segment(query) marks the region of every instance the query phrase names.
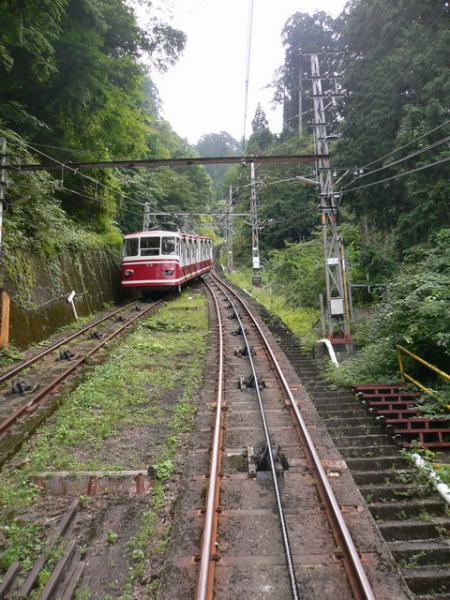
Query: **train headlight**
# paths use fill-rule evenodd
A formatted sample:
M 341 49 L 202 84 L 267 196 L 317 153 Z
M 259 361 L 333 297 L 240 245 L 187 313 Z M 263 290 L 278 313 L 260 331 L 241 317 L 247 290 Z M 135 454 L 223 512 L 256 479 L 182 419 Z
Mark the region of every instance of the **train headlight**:
M 173 275 L 174 271 L 174 269 L 165 269 L 164 271 L 164 275 L 167 277 L 169 277 Z
M 134 271 L 135 270 L 129 269 L 124 271 L 124 275 L 125 277 L 129 277 L 133 275 Z

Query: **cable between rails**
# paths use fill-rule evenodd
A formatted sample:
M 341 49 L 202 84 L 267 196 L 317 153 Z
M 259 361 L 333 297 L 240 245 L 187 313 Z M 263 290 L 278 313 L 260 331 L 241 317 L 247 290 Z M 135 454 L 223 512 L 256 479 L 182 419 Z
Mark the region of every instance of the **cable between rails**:
M 356 597 L 366 600 L 376 600 L 373 591 L 350 533 L 347 526 L 332 488 L 322 465 L 320 459 L 305 422 L 288 383 L 269 343 L 256 319 L 239 295 L 226 283 L 213 273 L 212 277 L 219 282 L 239 300 L 255 326 L 266 349 L 270 356 L 274 366 L 289 400 L 302 434 L 308 453 L 319 478 L 328 506 L 344 544 L 344 548 L 353 570 L 353 574 L 356 578 L 357 591 L 354 587 L 353 580 L 350 581 Z
M 275 464 L 271 449 L 272 447 L 261 394 L 259 389 L 257 373 L 250 346 L 245 329 L 238 311 L 231 297 L 215 282 L 224 294 L 231 305 L 241 329 L 250 362 L 252 373 L 255 383 L 255 387 L 267 446 L 272 478 L 276 497 L 277 506 L 280 522 L 286 561 L 288 570 L 289 581 L 293 600 L 300 600 L 300 596 L 298 591 L 294 565 L 294 561 L 288 533 L 287 526 L 281 499 L 281 494 L 277 477 Z

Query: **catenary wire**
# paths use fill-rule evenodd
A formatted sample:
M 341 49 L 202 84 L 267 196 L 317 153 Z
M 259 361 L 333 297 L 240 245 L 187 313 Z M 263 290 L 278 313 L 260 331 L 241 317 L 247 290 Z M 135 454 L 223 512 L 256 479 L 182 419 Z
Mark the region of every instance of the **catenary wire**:
M 400 173 L 396 175 L 374 182 L 351 188 L 342 189 L 341 193 L 346 193 L 370 187 L 386 182 L 407 176 L 414 173 L 442 164 L 446 162 L 450 161 L 450 156 L 435 162 L 426 164 L 406 172 Z
M 247 45 L 246 68 L 245 90 L 244 109 L 244 124 L 243 131 L 242 152 L 244 159 L 246 152 L 246 134 L 248 114 L 249 79 L 250 79 L 251 50 L 252 44 L 253 21 L 254 7 L 254 0 L 249 0 L 248 26 L 247 35 Z
M 406 161 L 416 157 L 420 155 L 444 144 L 450 142 L 450 136 L 448 136 L 426 147 L 416 151 L 402 158 L 383 166 L 368 172 L 360 175 L 354 179 L 352 183 L 354 183 L 363 178 L 373 175 L 373 174 L 387 169 Z
M 364 169 L 391 156 L 404 149 L 417 142 L 438 130 L 444 127 L 450 123 L 450 119 L 444 122 L 436 127 L 429 130 L 407 143 L 380 157 L 376 159 L 371 162 L 361 166 L 359 169 Z
M 62 172 L 63 173 L 65 169 L 77 175 L 94 183 L 98 186 L 102 187 L 123 198 L 128 199 L 135 199 L 127 193 L 115 189 L 99 181 L 93 177 L 81 172 L 77 169 L 68 165 L 36 148 L 32 145 L 21 138 L 19 140 L 14 137 L 8 132 L 0 128 L 0 132 L 10 138 L 15 143 L 19 145 L 23 145 L 61 166 Z M 138 191 L 135 195 L 147 202 L 149 200 Z M 156 212 L 163 212 L 152 206 L 152 209 Z M 143 202 L 137 202 L 143 206 Z

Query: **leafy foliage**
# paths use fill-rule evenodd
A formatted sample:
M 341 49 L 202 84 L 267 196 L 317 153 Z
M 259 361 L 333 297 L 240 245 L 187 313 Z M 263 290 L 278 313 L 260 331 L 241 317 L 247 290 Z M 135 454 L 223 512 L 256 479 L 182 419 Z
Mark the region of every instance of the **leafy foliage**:
M 203 135 L 197 143 L 195 148 L 199 155 L 203 157 L 222 156 L 234 156 L 238 154 L 240 149 L 239 143 L 227 132 L 222 131 L 219 133 L 212 133 Z M 225 193 L 224 186 L 224 177 L 227 170 L 227 165 L 207 165 L 206 170 L 213 182 L 216 195 L 218 199 L 222 198 Z
M 123 0 L 56 0 L 52 2 L 25 1 L 18 3 L 7 0 L 0 6 L 0 18 L 5 26 L 0 33 L 0 130 L 8 137 L 8 153 L 12 162 L 38 162 L 37 154 L 46 162 L 49 154 L 61 161 L 143 157 L 158 156 L 163 157 L 192 155 L 192 150 L 159 116 L 159 99 L 150 75 L 152 69 L 166 70 L 176 61 L 185 44 L 185 35 L 159 19 L 151 2 L 144 1 L 149 24 L 139 27 L 133 5 Z M 178 171 L 167 169 L 152 173 L 121 173 L 111 170 L 90 171 L 91 180 L 63 169 L 52 178 L 44 174 L 12 174 L 7 195 L 10 208 L 6 230 L 10 240 L 10 250 L 16 244 L 29 244 L 39 253 L 52 252 L 61 239 L 73 238 L 73 232 L 87 230 L 102 234 L 111 242 L 120 240 L 115 221 L 126 230 L 141 228 L 142 202 L 153 199 L 148 193 L 154 191 L 155 207 L 183 209 L 202 208 L 209 205 L 211 198 L 210 180 L 202 167 L 194 167 Z
M 282 293 L 288 304 L 294 307 L 318 307 L 318 295 L 322 292 L 324 284 L 324 276 L 323 261 L 321 255 L 321 242 L 318 238 L 305 242 L 288 244 L 285 250 L 273 250 L 269 264 L 269 272 L 270 280 L 276 290 Z
M 398 379 L 394 345 L 399 344 L 410 349 L 416 354 L 447 372 L 450 372 L 450 316 L 448 310 L 450 299 L 450 266 L 448 260 L 448 250 L 450 242 L 450 229 L 444 229 L 435 234 L 433 247 L 416 248 L 409 253 L 404 267 L 392 281 L 385 298 L 375 307 L 374 316 L 366 325 L 366 329 L 359 338 L 362 349 L 358 355 L 343 363 L 336 375 L 341 382 L 359 382 L 393 378 Z M 434 378 L 430 371 L 414 362 L 406 360 L 408 371 L 416 375 L 423 380 L 433 382 Z
M 369 167 L 368 171 L 382 167 L 418 149 L 423 149 L 449 134 L 448 111 L 448 97 L 450 90 L 450 32 L 448 26 L 448 7 L 439 2 L 424 3 L 416 0 L 410 2 L 390 3 L 385 0 L 350 2 L 337 27 L 341 32 L 342 43 L 348 48 L 344 85 L 351 94 L 345 102 L 343 113 L 342 139 L 337 146 L 338 161 L 344 166 L 367 165 L 447 121 L 447 125 L 427 135 L 419 142 Z M 450 174 L 450 164 L 446 163 L 409 176 L 349 194 L 345 200 L 358 219 L 366 219 L 368 237 L 376 236 L 380 230 L 392 238 L 397 252 L 396 260 L 411 246 L 429 240 L 435 230 L 449 225 L 448 207 L 450 200 L 447 182 Z M 347 187 L 355 187 L 372 182 L 440 160 L 450 155 L 448 144 L 444 144 L 413 159 L 370 176 L 366 172 L 352 184 L 347 181 Z

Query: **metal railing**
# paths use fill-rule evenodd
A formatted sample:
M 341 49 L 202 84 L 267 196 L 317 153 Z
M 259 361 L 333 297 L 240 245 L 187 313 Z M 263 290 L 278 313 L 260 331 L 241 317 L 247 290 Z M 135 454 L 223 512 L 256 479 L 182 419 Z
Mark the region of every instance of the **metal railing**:
M 401 380 L 403 383 L 406 380 L 412 383 L 422 391 L 441 403 L 442 401 L 435 392 L 418 381 L 406 372 L 403 360 L 403 355 L 406 355 L 435 373 L 445 380 L 450 381 L 450 375 L 408 350 L 400 345 L 396 345 L 396 350 Z M 450 409 L 449 403 L 446 408 Z

